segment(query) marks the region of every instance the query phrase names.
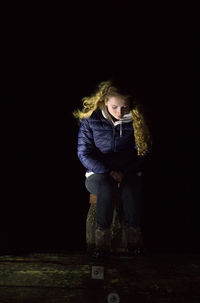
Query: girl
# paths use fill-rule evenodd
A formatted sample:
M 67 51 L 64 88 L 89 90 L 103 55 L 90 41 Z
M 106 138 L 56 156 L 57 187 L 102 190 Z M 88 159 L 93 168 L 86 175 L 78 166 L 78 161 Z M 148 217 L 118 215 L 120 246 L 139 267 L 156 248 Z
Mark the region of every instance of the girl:
M 140 221 L 140 211 L 141 179 L 142 172 L 145 168 L 151 144 L 150 134 L 141 111 L 135 100 L 132 88 L 125 87 L 116 81 L 106 81 L 99 84 L 96 91 L 92 95 L 82 99 L 83 108 L 75 110 L 73 114 L 80 122 L 80 126 L 78 136 L 78 156 L 81 162 L 86 169 L 86 180 L 85 184 L 88 191 L 97 196 L 96 217 L 97 222 L 96 237 L 96 248 L 95 253 L 98 257 L 104 255 L 107 249 L 106 245 L 110 236 L 110 228 L 112 221 L 114 207 L 114 203 L 117 192 L 120 192 L 121 200 L 122 205 L 127 228 L 127 243 L 129 252 L 134 252 L 140 248 L 142 240 Z

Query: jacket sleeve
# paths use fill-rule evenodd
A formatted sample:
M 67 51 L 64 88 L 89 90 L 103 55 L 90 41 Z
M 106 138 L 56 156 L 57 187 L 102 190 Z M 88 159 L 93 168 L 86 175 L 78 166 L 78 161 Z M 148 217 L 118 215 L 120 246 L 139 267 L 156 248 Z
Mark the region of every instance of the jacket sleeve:
M 132 147 L 132 149 L 126 150 L 123 151 L 119 153 L 119 158 L 114 162 L 118 163 L 118 170 L 123 171 L 121 172 L 125 173 L 136 172 L 134 173 L 142 172 L 146 171 L 148 168 L 150 155 L 148 154 L 144 156 L 138 156 L 137 151 L 137 147 L 135 143 Z
M 94 142 L 92 129 L 90 127 L 89 123 L 87 119 L 83 119 L 80 126 L 78 134 L 78 140 L 77 151 L 78 157 L 81 162 L 86 169 L 95 173 L 105 173 L 109 172 L 110 169 L 106 163 L 105 163 L 103 155 L 96 147 Z
M 134 152 L 130 152 L 125 155 L 127 156 L 122 158 L 124 159 L 121 161 L 121 171 L 125 173 L 132 172 L 136 172 L 134 173 L 141 172 L 146 172 L 144 171 L 148 170 L 149 162 L 149 156 L 139 156 Z

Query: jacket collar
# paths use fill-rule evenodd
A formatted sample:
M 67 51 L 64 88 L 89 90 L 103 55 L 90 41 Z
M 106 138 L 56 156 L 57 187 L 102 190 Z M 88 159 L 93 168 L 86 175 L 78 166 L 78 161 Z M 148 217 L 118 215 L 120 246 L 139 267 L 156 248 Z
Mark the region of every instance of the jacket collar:
M 114 122 L 111 118 L 110 120 L 113 124 L 114 126 L 118 126 L 116 125 L 124 123 L 128 123 L 132 121 L 133 121 L 131 114 L 130 113 L 125 115 L 122 117 L 123 118 L 119 120 Z M 107 115 L 106 114 L 102 108 L 101 112 L 102 110 L 102 116 L 103 114 L 104 118 L 108 119 Z

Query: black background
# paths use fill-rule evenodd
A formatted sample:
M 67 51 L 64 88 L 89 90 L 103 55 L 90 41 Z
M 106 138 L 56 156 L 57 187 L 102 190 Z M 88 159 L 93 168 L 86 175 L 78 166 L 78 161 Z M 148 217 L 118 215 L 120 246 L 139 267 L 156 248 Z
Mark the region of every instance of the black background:
M 195 134 L 197 91 L 197 20 L 194 7 L 156 5 L 142 6 L 131 5 L 128 1 L 114 2 L 96 2 L 90 4 L 74 2 L 70 7 L 52 4 L 35 7 L 8 8 L 3 28 L 5 53 L 2 58 L 5 69 L 3 76 L 3 87 L 5 91 L 2 114 L 2 159 L 3 173 L 1 210 L 0 251 L 20 252 L 26 250 L 63 250 L 85 249 L 85 222 L 89 206 L 88 195 L 84 185 L 85 171 L 77 157 L 76 150 L 78 126 L 72 115 L 73 110 L 81 105 L 80 100 L 91 93 L 99 82 L 114 76 L 129 80 L 137 90 L 138 97 L 144 104 L 153 138 L 153 147 L 151 167 L 144 180 L 143 204 L 143 225 L 145 237 L 148 245 L 154 250 L 199 251 L 199 242 L 198 197 L 195 193 L 197 182 L 197 148 L 198 138 Z

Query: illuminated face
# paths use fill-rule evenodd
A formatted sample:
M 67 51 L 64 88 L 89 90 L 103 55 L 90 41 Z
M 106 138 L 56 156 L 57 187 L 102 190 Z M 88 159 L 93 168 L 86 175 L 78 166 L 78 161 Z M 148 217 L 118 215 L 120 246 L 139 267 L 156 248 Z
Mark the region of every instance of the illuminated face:
M 108 111 L 112 117 L 113 115 L 113 117 L 118 120 L 122 119 L 122 117 L 126 114 L 128 114 L 130 110 L 129 107 L 129 101 L 120 96 L 113 96 L 108 98 L 108 101 L 105 101 L 105 105 L 107 106 Z

